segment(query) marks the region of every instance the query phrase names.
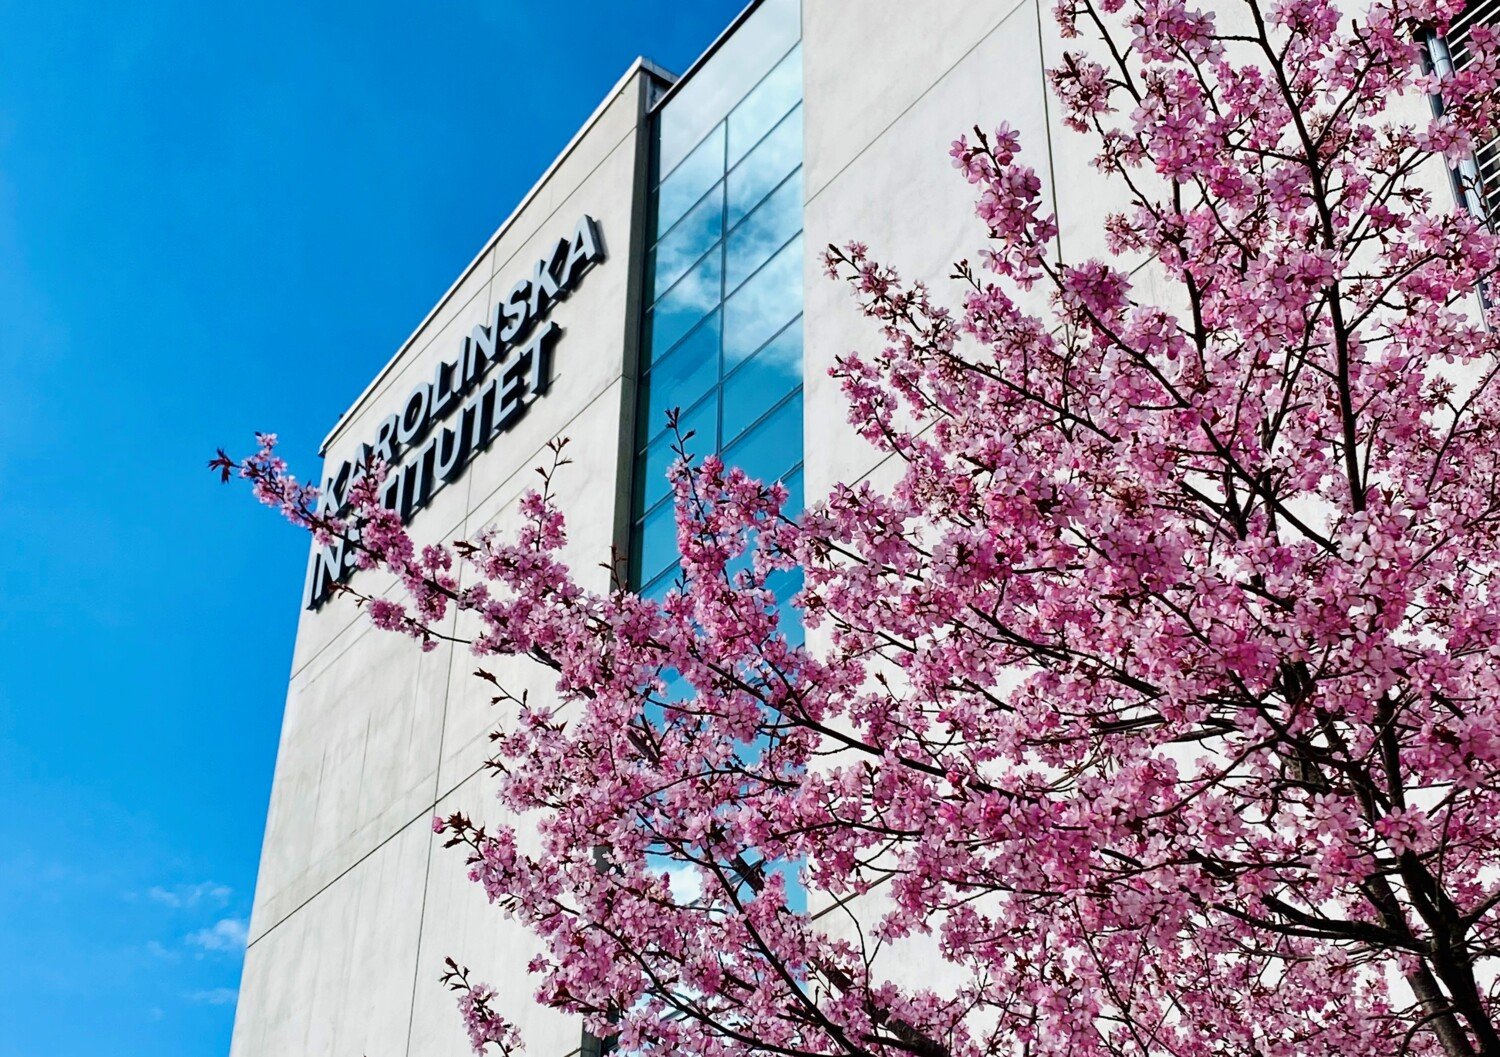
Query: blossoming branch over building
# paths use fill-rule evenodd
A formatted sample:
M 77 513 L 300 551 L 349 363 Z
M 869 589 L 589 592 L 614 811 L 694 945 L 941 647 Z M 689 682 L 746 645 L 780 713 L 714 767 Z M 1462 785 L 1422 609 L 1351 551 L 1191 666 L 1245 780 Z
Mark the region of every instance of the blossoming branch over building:
M 629 583 L 648 597 L 662 594 L 677 577 L 676 535 L 665 471 L 675 456 L 666 412 L 676 407 L 695 454 L 714 453 L 799 497 L 887 473 L 874 452 L 846 430 L 842 398 L 827 372 L 837 356 L 868 341 L 868 322 L 817 262 L 819 248 L 858 237 L 937 290 L 974 243 L 972 187 L 946 163 L 951 142 L 977 124 L 1018 129 L 1057 211 L 1057 249 L 1071 261 L 1106 255 L 1102 222 L 1120 196 L 1089 164 L 1094 147 L 1067 131 L 1044 95 L 1044 74 L 1063 47 L 1041 0 L 1002 4 L 940 0 L 762 0 L 753 5 L 678 79 L 639 59 L 333 429 L 323 445 L 326 512 L 344 506 L 358 467 L 377 458 L 392 466 L 382 497 L 423 543 L 515 529 L 553 438 L 568 436 L 570 464 L 552 482 L 569 522 L 568 565 L 594 589 L 608 588 L 612 554 L 626 554 Z M 235 1057 L 466 1054 L 470 1045 L 439 975 L 450 954 L 499 987 L 532 1057 L 569 1057 L 587 1044 L 577 1020 L 524 1000 L 534 944 L 525 930 L 492 909 L 429 824 L 433 815 L 499 816 L 482 768 L 501 709 L 464 650 L 443 642 L 425 653 L 375 629 L 336 583 L 378 598 L 396 584 L 334 545 L 313 549 L 293 662 L 233 1044 Z M 491 668 L 510 692 L 548 700 L 552 676 L 521 661 L 497 660 Z M 1493 176 L 1493 143 L 1474 169 Z M 462 632 L 451 613 L 441 630 Z

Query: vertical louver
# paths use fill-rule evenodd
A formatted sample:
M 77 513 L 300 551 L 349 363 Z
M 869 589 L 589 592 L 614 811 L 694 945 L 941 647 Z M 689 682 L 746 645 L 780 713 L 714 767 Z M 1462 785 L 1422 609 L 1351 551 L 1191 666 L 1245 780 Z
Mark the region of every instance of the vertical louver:
M 1447 36 L 1447 44 L 1454 70 L 1461 71 L 1472 58 L 1468 45 L 1472 29 L 1477 25 L 1500 26 L 1500 0 L 1473 0 L 1453 23 Z M 1500 223 L 1500 135 L 1478 146 L 1475 161 L 1478 171 L 1479 193 L 1491 224 Z

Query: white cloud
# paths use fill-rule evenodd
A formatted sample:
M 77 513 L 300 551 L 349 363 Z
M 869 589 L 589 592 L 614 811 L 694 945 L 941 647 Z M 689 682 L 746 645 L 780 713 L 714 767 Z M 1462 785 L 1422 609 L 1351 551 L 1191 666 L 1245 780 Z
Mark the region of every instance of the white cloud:
M 195 907 L 201 904 L 224 906 L 232 896 L 232 888 L 212 881 L 206 881 L 195 884 L 182 884 L 169 887 L 155 886 L 148 890 L 147 895 L 154 902 L 173 908 Z
M 671 862 L 667 864 L 666 868 L 674 901 L 679 905 L 690 906 L 703 895 L 702 877 L 697 867 L 691 864 Z
M 234 1004 L 237 1000 L 238 994 L 236 989 L 230 988 L 216 988 L 188 993 L 185 997 L 190 1001 L 199 1004 L 219 1006 Z
M 170 950 L 163 944 L 156 940 L 150 940 L 145 944 L 145 948 L 148 953 L 154 957 L 169 961 L 175 960 L 180 956 L 177 952 Z
M 238 918 L 224 918 L 207 928 L 201 929 L 187 935 L 186 942 L 207 951 L 224 952 L 239 952 L 244 949 L 248 936 L 248 922 Z

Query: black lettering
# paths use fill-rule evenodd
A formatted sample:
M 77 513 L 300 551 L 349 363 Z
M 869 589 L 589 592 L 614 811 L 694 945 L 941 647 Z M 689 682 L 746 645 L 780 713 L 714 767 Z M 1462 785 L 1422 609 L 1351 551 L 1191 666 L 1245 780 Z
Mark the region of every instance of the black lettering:
M 468 413 L 467 408 L 456 428 L 443 428 L 437 436 L 434 460 L 434 475 L 444 482 L 454 479 L 465 463 L 469 437 L 465 427 Z
M 405 504 L 406 474 L 398 469 L 389 474 L 384 484 L 381 496 L 381 504 L 385 509 L 395 512 L 404 519 L 403 508 Z
M 569 290 L 589 265 L 603 261 L 604 255 L 596 223 L 590 216 L 584 215 L 580 220 L 568 245 L 568 250 L 559 281 L 565 292 Z
M 531 282 L 531 296 L 529 308 L 530 318 L 534 321 L 540 318 L 553 301 L 558 298 L 559 284 L 552 270 L 558 259 L 567 253 L 568 240 L 560 240 L 550 256 L 536 263 Z
M 343 510 L 345 503 L 345 492 L 350 482 L 353 466 L 346 461 L 341 464 L 336 472 L 325 479 L 325 484 L 320 493 L 315 512 L 317 516 L 324 517 L 339 513 Z
M 408 445 L 425 431 L 428 426 L 431 394 L 430 384 L 423 382 L 413 389 L 406 400 L 398 426 L 397 435 L 399 442 L 404 446 Z
M 395 460 L 395 438 L 398 427 L 398 416 L 390 415 L 379 423 L 374 443 L 363 445 L 362 465 L 366 468 L 372 465 L 375 459 L 379 459 L 390 466 Z
M 537 334 L 528 345 L 527 350 L 530 354 L 530 374 L 528 382 L 531 394 L 537 396 L 545 394 L 550 384 L 550 346 L 561 332 L 561 327 L 555 322 L 549 322 L 546 327 Z
M 493 433 L 493 428 L 496 400 L 500 379 L 497 374 L 465 407 L 463 414 L 469 425 L 467 446 L 470 457 L 487 447 Z
M 476 366 L 481 375 L 495 359 L 500 351 L 502 324 L 502 305 L 498 301 L 492 306 L 489 322 L 485 324 L 477 324 L 471 331 L 470 340 L 477 356 L 483 359 Z
M 342 581 L 345 575 L 345 542 L 341 539 L 335 538 L 329 544 L 314 547 L 312 576 L 308 588 L 307 608 L 314 609 L 320 606 L 326 599 L 334 583 Z
M 460 395 L 455 385 L 462 361 L 449 362 L 440 360 L 435 370 L 433 379 L 430 412 L 433 418 L 439 418 L 447 414 Z
M 528 305 L 527 296 L 531 285 L 530 280 L 522 280 L 512 288 L 504 304 L 504 316 L 507 322 L 501 333 L 501 341 L 510 342 L 525 329 L 528 321 Z

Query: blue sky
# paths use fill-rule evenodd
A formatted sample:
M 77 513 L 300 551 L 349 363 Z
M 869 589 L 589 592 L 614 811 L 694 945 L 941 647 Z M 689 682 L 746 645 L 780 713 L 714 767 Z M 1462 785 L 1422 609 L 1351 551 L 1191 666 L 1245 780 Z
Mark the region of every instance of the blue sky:
M 441 4 L 0 2 L 0 576 L 0 1057 L 223 1055 L 227 1051 L 306 553 L 299 534 L 203 469 L 216 444 L 244 451 L 254 429 L 275 429 L 301 472 L 313 470 L 316 444 L 639 53 L 680 70 L 731 20 L 740 3 L 454 1 Z

